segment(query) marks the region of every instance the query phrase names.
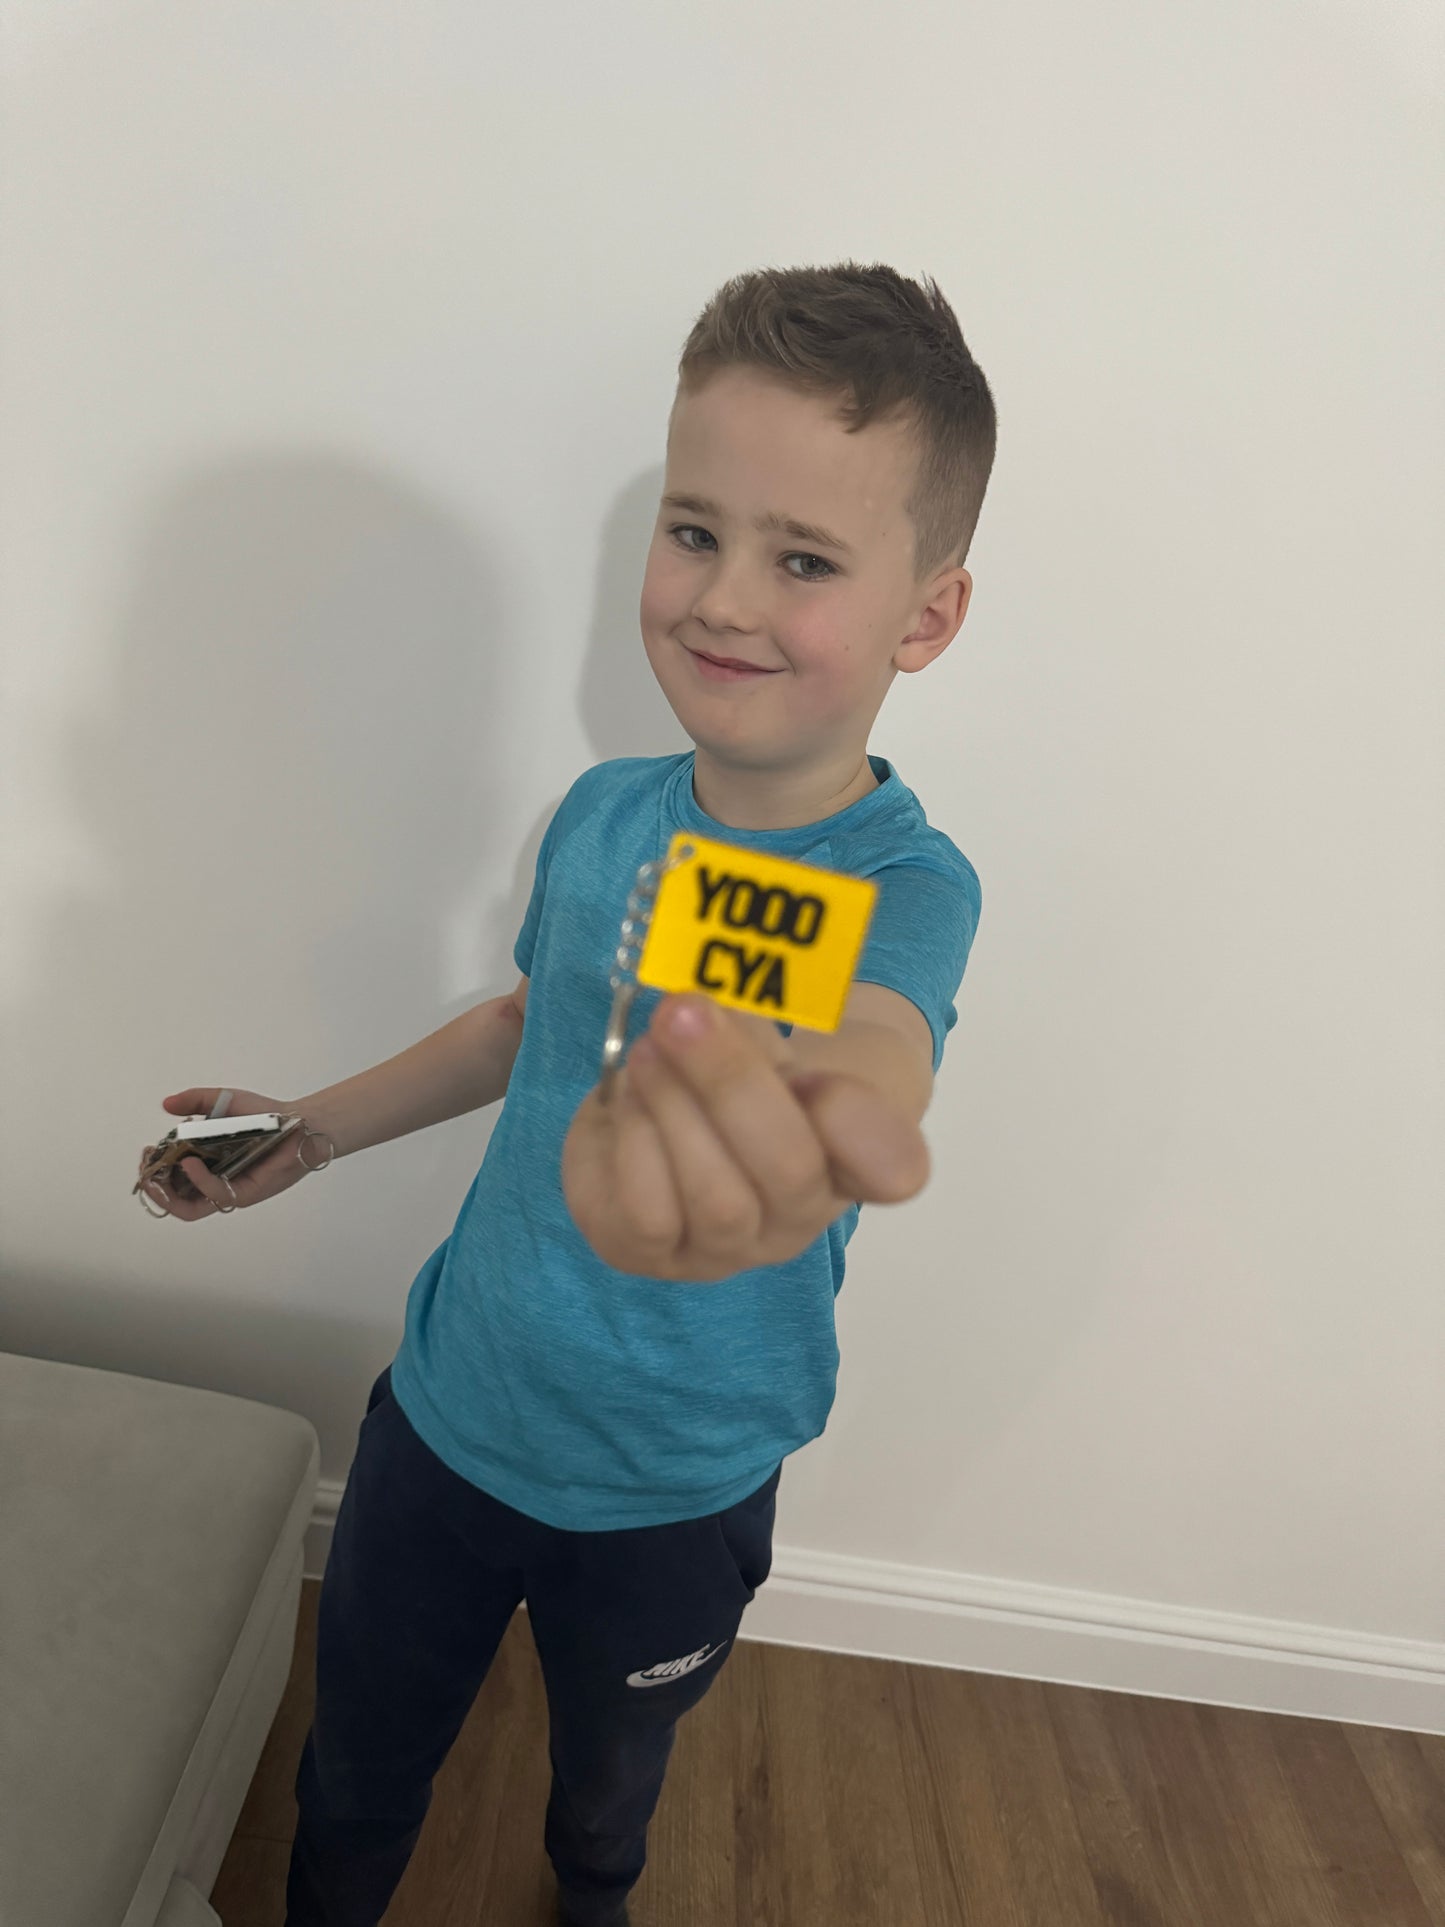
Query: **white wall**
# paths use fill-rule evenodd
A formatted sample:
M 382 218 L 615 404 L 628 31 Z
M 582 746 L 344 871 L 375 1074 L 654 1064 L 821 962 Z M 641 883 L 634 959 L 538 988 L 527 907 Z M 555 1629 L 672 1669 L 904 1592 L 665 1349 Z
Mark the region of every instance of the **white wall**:
M 937 1176 L 918 1202 L 863 1214 L 839 1311 L 844 1370 L 830 1431 L 786 1468 L 778 1524 L 777 1636 L 824 1637 L 826 1584 L 908 1596 L 925 1569 L 959 1621 L 944 1661 L 999 1663 L 963 1625 L 981 1600 L 1059 1618 L 1241 1629 L 1419 1675 L 1398 1723 L 1427 1722 L 1445 1674 L 1442 1214 L 1445 916 L 1439 535 L 1442 489 L 1441 15 L 1428 5 L 956 6 L 809 6 L 161 5 L 10 3 L 4 109 L 5 860 L 2 1343 L 289 1404 L 317 1422 L 334 1499 L 369 1380 L 393 1353 L 413 1272 L 451 1227 L 493 1119 L 475 1116 L 347 1161 L 256 1214 L 194 1227 L 149 1222 L 129 1189 L 168 1090 L 225 1082 L 291 1097 L 377 1061 L 514 981 L 510 955 L 545 820 L 577 772 L 600 759 L 687 747 L 642 655 L 636 607 L 681 339 L 727 274 L 852 256 L 939 278 L 998 399 L 1000 453 L 973 551 L 973 609 L 944 658 L 894 687 L 872 739 L 981 871 L 985 914 L 928 1126 Z M 1188 1670 L 1123 1683 L 1190 1691 Z M 912 1651 L 896 1613 L 874 1645 Z

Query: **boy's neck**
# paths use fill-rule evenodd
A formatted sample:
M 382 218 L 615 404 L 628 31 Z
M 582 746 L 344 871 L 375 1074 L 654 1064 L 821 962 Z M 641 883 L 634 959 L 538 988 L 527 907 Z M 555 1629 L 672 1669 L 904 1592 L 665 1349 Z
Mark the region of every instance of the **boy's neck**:
M 818 766 L 771 771 L 748 770 L 719 762 L 699 746 L 695 751 L 692 784 L 694 801 L 701 810 L 728 828 L 754 831 L 793 828 L 818 822 L 841 811 L 879 786 L 866 752 L 846 752 Z

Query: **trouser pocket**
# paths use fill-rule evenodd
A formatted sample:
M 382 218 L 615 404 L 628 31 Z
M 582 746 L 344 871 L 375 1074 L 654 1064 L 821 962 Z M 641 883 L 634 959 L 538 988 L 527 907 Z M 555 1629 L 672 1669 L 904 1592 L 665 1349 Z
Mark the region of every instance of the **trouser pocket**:
M 782 1468 L 780 1464 L 762 1487 L 733 1506 L 713 1516 L 715 1529 L 748 1603 L 770 1575 L 777 1492 Z

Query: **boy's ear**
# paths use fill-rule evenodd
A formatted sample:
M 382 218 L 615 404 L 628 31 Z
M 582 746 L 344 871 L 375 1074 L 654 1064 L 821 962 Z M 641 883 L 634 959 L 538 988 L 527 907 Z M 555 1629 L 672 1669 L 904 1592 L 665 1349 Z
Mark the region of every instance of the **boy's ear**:
M 921 612 L 916 628 L 901 644 L 894 660 L 901 673 L 916 673 L 937 658 L 955 637 L 964 619 L 971 595 L 973 583 L 969 571 L 961 568 L 950 572 L 931 590 L 929 600 Z

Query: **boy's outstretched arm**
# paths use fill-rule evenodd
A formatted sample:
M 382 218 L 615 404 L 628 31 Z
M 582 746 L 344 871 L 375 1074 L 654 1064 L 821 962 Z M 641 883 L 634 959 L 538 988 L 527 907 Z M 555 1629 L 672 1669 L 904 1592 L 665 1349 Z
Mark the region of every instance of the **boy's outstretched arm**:
M 786 1261 L 808 1246 L 852 1201 L 894 1203 L 915 1196 L 928 1180 L 930 1159 L 918 1124 L 931 1094 L 932 1036 L 920 1013 L 898 998 L 917 1019 L 917 1030 L 888 1003 L 897 995 L 879 986 L 855 985 L 843 1024 L 835 1034 L 795 1032 L 785 1041 L 768 1021 L 732 1012 L 697 994 L 663 997 L 619 1074 L 607 1105 L 594 1087 L 575 1114 L 562 1150 L 563 1189 L 573 1219 L 603 1262 L 628 1273 L 687 1282 L 715 1282 L 742 1270 Z M 678 1022 L 691 1016 L 700 1028 L 689 1037 Z

